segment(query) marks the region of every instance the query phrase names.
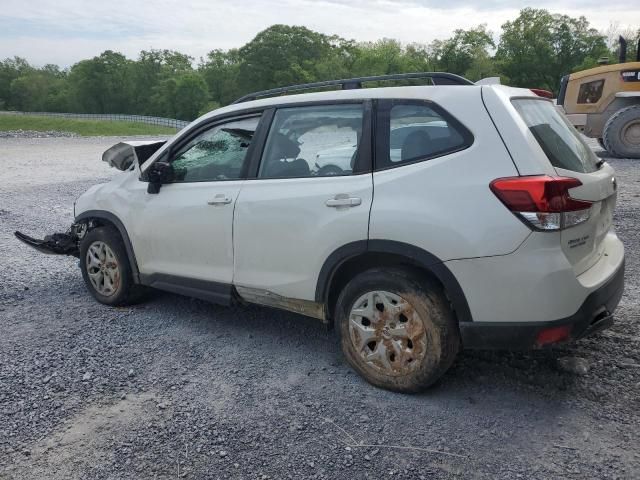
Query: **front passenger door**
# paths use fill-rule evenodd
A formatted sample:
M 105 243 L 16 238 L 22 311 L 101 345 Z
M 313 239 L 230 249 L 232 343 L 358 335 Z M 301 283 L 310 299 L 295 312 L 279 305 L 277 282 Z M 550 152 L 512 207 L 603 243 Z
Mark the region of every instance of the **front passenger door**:
M 171 148 L 168 160 L 172 165 L 175 173 L 175 181 L 163 185 L 158 194 L 145 194 L 137 217 L 133 223 L 135 252 L 144 283 L 167 289 L 173 283 L 191 285 L 198 289 L 216 288 L 218 284 L 222 286 L 231 285 L 233 276 L 233 256 L 232 233 L 234 206 L 245 175 L 245 167 L 253 138 L 260 120 L 260 115 L 253 115 L 216 124 L 198 132 L 191 138 Z M 185 289 L 182 293 L 200 296 Z

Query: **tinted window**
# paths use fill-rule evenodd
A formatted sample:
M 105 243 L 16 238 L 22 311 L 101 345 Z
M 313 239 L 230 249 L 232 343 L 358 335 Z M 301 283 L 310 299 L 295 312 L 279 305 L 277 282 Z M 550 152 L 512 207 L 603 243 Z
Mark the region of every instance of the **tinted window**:
M 588 104 L 597 103 L 600 99 L 603 93 L 604 79 L 595 81 L 584 83 L 579 87 L 578 99 L 577 103 L 584 104 Z
M 363 106 L 359 104 L 283 108 L 278 110 L 275 114 L 272 126 L 267 139 L 259 171 L 259 178 L 285 178 L 319 176 L 348 175 L 352 173 L 356 159 L 363 128 Z
M 174 168 L 176 182 L 194 182 L 228 180 L 240 178 L 248 149 L 258 124 L 260 117 L 252 117 L 215 126 L 199 134 L 180 149 L 171 161 Z
M 569 122 L 564 115 L 560 114 L 551 102 L 537 99 L 518 99 L 513 101 L 514 106 L 527 125 L 551 163 L 555 167 L 580 172 L 589 173 L 597 170 L 598 159 L 582 139 L 579 133 Z
M 460 128 L 452 123 L 432 108 L 426 105 L 403 105 L 394 105 L 390 111 L 389 136 L 389 158 L 390 164 L 397 164 L 435 157 L 458 150 L 467 146 L 468 144 Z

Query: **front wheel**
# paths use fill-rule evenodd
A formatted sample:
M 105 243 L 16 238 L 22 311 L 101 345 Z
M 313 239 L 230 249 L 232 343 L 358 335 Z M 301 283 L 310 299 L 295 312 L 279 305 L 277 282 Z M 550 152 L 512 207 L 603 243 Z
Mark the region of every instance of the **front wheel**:
M 98 227 L 88 232 L 82 240 L 80 247 L 80 264 L 85 285 L 95 299 L 104 304 L 116 306 L 130 304 L 137 300 L 138 286 L 134 284 L 131 267 L 129 262 L 124 243 L 118 231 L 110 227 Z
M 357 276 L 350 281 L 339 296 L 336 308 L 336 320 L 339 326 L 343 353 L 353 368 L 369 382 L 379 387 L 400 392 L 417 392 L 425 389 L 437 381 L 453 362 L 459 349 L 460 341 L 457 327 L 452 311 L 440 286 L 428 279 L 417 275 L 410 271 L 392 269 L 388 270 L 371 269 Z

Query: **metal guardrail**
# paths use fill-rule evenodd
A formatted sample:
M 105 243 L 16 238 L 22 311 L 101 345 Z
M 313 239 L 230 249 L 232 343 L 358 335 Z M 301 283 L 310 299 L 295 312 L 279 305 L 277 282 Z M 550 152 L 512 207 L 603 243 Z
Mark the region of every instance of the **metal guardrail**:
M 187 126 L 190 122 L 182 120 L 160 117 L 124 114 L 95 114 L 73 113 L 41 112 L 5 111 L 0 111 L 0 115 L 20 115 L 39 116 L 56 117 L 76 119 L 112 121 L 124 121 L 142 123 L 172 128 L 179 130 Z

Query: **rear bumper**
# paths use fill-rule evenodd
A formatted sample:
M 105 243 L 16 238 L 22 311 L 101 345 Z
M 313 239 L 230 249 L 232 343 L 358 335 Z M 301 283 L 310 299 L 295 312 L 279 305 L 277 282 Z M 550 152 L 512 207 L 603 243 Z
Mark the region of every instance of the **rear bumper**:
M 624 260 L 615 272 L 602 286 L 589 294 L 576 313 L 569 317 L 557 320 L 544 322 L 466 322 L 460 324 L 460 329 L 463 347 L 469 349 L 490 349 L 523 350 L 539 348 L 538 335 L 541 331 L 551 328 L 566 326 L 570 328 L 569 338 L 562 342 L 573 341 L 584 337 L 607 328 L 613 324 L 613 314 L 622 296 L 624 287 Z

